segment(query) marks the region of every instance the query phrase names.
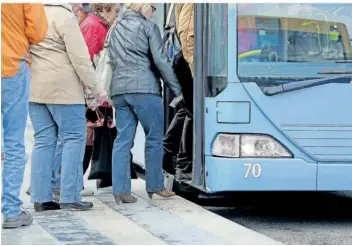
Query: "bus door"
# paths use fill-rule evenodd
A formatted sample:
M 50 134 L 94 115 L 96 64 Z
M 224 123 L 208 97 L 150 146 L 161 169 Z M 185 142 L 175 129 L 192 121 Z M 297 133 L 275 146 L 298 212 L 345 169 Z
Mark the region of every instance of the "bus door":
M 228 4 L 217 4 L 196 4 L 195 13 L 195 72 L 194 95 L 194 118 L 193 161 L 193 170 L 192 185 L 207 192 L 210 190 L 207 187 L 208 170 L 206 166 L 206 159 L 209 152 L 209 145 L 207 145 L 207 139 L 212 136 L 213 126 L 218 123 L 214 118 L 215 108 L 210 104 L 208 99 L 213 99 L 223 91 L 227 87 L 228 81 L 228 51 L 227 30 Z

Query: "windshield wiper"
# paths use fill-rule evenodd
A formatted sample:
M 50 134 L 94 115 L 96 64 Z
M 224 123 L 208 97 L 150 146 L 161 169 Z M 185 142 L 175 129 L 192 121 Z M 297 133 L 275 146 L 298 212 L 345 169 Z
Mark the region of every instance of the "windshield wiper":
M 352 74 L 352 71 L 327 71 L 325 72 L 318 72 L 318 74 L 340 74 L 345 75 Z
M 279 85 L 277 86 L 267 87 L 263 89 L 264 94 L 270 96 L 281 94 L 294 91 L 313 87 L 327 84 L 336 83 L 341 83 L 341 79 L 343 79 L 346 81 L 342 83 L 350 83 L 352 78 L 352 76 L 346 74 L 352 74 L 351 72 L 348 73 L 340 76 L 330 77 L 332 78 L 312 79 L 295 82 Z
M 352 60 L 338 60 L 340 61 L 335 61 L 335 63 L 352 63 Z

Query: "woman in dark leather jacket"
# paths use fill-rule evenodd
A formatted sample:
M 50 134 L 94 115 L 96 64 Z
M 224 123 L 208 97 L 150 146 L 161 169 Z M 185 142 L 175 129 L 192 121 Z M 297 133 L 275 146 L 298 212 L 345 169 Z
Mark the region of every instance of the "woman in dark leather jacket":
M 114 143 L 112 173 L 113 181 L 113 194 L 117 203 L 134 203 L 138 199 L 131 195 L 130 152 L 133 146 L 138 120 L 141 124 L 146 134 L 145 151 L 146 177 L 146 189 L 150 199 L 154 193 L 164 197 L 172 197 L 175 193 L 165 190 L 162 170 L 163 146 L 164 113 L 161 95 L 162 91 L 161 78 L 170 89 L 174 97 L 178 99 L 182 98 L 182 89 L 173 71 L 171 62 L 164 51 L 160 31 L 157 25 L 149 20 L 156 9 L 152 4 L 126 4 L 126 9 L 111 35 L 110 44 L 110 53 L 113 70 L 111 86 L 111 94 L 115 109 L 118 135 Z

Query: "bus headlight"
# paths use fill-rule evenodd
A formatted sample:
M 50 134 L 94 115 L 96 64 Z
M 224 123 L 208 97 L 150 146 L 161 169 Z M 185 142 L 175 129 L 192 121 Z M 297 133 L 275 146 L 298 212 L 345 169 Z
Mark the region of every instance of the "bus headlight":
M 218 134 L 213 144 L 212 149 L 212 154 L 216 156 L 225 157 L 239 157 L 240 147 L 240 137 L 239 135 L 225 134 Z
M 292 154 L 280 143 L 272 137 L 267 135 L 241 134 L 218 134 L 213 144 L 212 149 L 212 155 L 222 157 L 228 157 L 237 158 L 241 157 L 246 158 L 279 158 L 277 157 L 286 158 L 292 158 Z
M 285 158 L 292 157 L 292 155 L 284 146 L 275 139 L 269 136 L 265 135 L 242 135 L 241 138 L 241 157 L 287 157 Z

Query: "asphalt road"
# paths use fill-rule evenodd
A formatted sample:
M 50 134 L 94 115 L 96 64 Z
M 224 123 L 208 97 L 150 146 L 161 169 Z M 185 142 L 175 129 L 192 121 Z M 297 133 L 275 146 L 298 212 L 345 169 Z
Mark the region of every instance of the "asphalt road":
M 215 199 L 211 198 L 202 198 L 196 202 L 211 211 L 246 227 L 282 242 L 285 244 L 318 244 L 323 245 L 327 244 L 352 245 L 352 192 L 347 193 L 267 193 L 234 195 Z

